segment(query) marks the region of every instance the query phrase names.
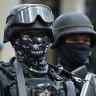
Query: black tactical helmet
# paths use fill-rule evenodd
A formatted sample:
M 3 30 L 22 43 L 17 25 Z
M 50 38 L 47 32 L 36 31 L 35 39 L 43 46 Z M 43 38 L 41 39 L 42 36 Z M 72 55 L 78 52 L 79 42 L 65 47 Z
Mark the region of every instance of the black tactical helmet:
M 54 19 L 53 13 L 52 12 L 50 8 L 44 5 L 40 4 L 21 4 L 12 9 L 6 20 L 6 26 L 4 32 L 4 38 L 3 42 L 5 43 L 9 41 L 11 41 L 12 37 L 13 39 L 14 37 L 15 36 L 20 32 L 24 30 L 31 30 L 29 29 L 36 30 L 40 30 L 38 29 L 46 30 L 47 33 L 50 39 L 50 42 L 53 42 L 53 34 L 52 30 L 53 30 L 52 26 Z
M 65 14 L 64 14 L 56 18 L 55 22 L 53 24 L 54 38 L 55 39 L 52 45 L 52 48 L 57 48 L 59 45 L 61 41 L 60 42 L 61 38 L 59 38 L 63 36 L 63 38 L 64 40 L 66 36 L 73 34 L 79 34 L 77 33 L 84 34 L 88 34 L 90 36 L 91 42 L 90 41 L 91 47 L 95 46 L 95 37 L 96 39 L 95 35 L 96 37 L 96 32 L 95 32 L 92 24 L 88 17 L 86 15 L 78 13 L 67 13 Z

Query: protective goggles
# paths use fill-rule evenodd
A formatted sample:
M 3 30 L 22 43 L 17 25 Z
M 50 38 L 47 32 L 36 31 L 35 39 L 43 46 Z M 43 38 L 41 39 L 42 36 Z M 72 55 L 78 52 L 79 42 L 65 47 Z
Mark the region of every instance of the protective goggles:
M 30 6 L 23 9 L 17 13 L 16 12 L 15 18 L 15 22 L 13 23 L 19 23 L 23 24 L 21 23 L 26 24 L 32 23 L 37 19 L 35 18 L 39 15 L 42 19 L 44 22 L 49 23 L 53 22 L 54 21 L 54 17 L 50 8 L 42 5 L 43 6 Z

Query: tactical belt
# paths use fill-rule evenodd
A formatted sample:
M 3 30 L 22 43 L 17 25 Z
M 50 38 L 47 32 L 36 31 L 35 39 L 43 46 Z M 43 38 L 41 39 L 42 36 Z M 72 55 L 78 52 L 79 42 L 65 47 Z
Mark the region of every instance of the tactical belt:
M 16 69 L 17 81 L 18 85 L 19 93 L 20 96 L 27 96 L 27 92 L 25 84 L 25 80 L 24 77 L 21 63 L 16 60 L 14 62 L 15 71 Z

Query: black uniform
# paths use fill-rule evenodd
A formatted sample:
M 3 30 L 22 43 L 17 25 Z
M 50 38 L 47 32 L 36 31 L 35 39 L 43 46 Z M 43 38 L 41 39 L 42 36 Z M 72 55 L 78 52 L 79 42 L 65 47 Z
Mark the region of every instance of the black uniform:
M 15 59 L 15 57 L 11 59 L 10 62 L 5 63 L 3 62 L 0 63 L 0 96 L 19 96 L 18 87 L 16 73 L 13 63 Z M 35 88 L 37 85 L 36 86 L 35 83 L 37 84 L 38 79 L 39 80 L 42 80 L 43 77 L 43 82 L 41 81 L 38 82 L 38 84 L 41 83 L 41 84 L 45 82 L 46 83 L 41 89 L 39 89 L 40 90 L 47 91 L 46 90 L 47 87 L 48 90 L 52 92 L 53 90 L 53 93 L 51 94 L 55 94 L 53 95 L 52 96 L 59 96 L 59 95 L 56 95 L 57 93 L 55 92 L 57 92 L 55 88 L 54 87 L 58 87 L 58 88 L 61 86 L 54 86 L 53 80 L 52 82 L 53 79 L 54 81 L 54 77 L 52 78 L 51 79 L 53 72 L 52 74 L 49 68 L 49 71 L 45 74 L 40 74 L 40 77 L 39 74 L 35 74 L 35 75 L 34 77 L 34 73 L 33 73 L 23 65 L 22 68 L 23 66 L 24 79 L 25 77 L 25 83 L 27 87 L 27 92 L 28 96 L 40 96 L 38 95 L 31 95 L 34 93 L 32 93 L 33 91 L 31 90 L 34 90 L 33 87 Z M 53 86 L 52 85 L 49 89 L 48 86 L 45 87 L 45 85 L 48 83 L 50 82 L 51 85 L 53 83 Z M 42 95 L 42 96 L 46 96 L 48 95 Z M 43 89 L 44 86 L 45 88 L 44 90 Z M 51 96 L 52 95 L 49 95 L 47 96 Z M 41 94 L 42 92 L 42 91 L 40 92 Z M 34 81 L 34 83 L 32 82 Z M 36 94 L 35 92 L 34 94 Z M 44 92 L 43 94 L 45 94 Z M 60 96 L 61 96 L 63 95 L 60 95 Z M 32 80 L 33 78 L 33 81 Z M 45 81 L 46 80 L 48 81 Z M 38 88 L 37 90 L 38 91 Z

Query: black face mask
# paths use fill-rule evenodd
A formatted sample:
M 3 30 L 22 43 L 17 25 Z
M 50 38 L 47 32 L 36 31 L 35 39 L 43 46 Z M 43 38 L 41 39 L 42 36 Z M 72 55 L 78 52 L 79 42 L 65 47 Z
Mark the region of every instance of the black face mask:
M 48 36 L 44 35 L 46 36 L 36 36 L 24 35 L 20 35 L 19 38 L 18 37 L 16 41 L 14 41 L 13 46 L 15 50 L 17 60 L 20 62 L 21 62 L 28 66 L 29 69 L 30 67 L 33 71 L 34 68 L 34 70 L 38 70 L 40 74 L 40 72 L 41 70 L 44 74 L 44 71 L 48 72 L 46 71 L 47 69 L 46 65 L 47 67 L 47 65 L 44 61 L 45 57 L 44 59 L 45 55 L 46 51 L 47 51 L 49 42 L 50 42 Z
M 14 45 L 16 46 L 14 46 L 18 60 L 21 61 L 22 61 L 27 58 L 28 61 L 30 57 L 31 59 L 32 57 L 32 61 L 33 59 L 36 60 L 34 59 L 39 60 L 41 58 L 43 58 L 47 50 L 49 42 L 49 38 L 46 36 L 34 36 L 36 37 L 32 36 L 26 35 L 21 35 L 21 37 L 20 37 L 14 42 L 15 44 Z
M 49 40 L 47 36 L 39 36 L 31 37 L 27 35 L 23 35 L 22 38 L 22 43 L 21 41 L 22 45 L 21 45 L 23 48 L 24 49 L 28 52 L 26 53 L 28 57 L 29 53 L 31 57 L 35 59 L 36 59 L 40 58 L 44 56 L 47 50 L 49 42 Z
M 74 43 L 68 44 L 70 43 L 67 43 L 63 44 L 59 49 L 58 47 L 57 53 L 59 57 L 60 62 L 59 60 L 59 62 L 64 66 L 66 67 L 64 68 L 66 68 L 70 71 L 71 71 L 81 66 L 90 63 L 88 62 L 90 50 L 91 49 L 89 45 L 81 43 Z

